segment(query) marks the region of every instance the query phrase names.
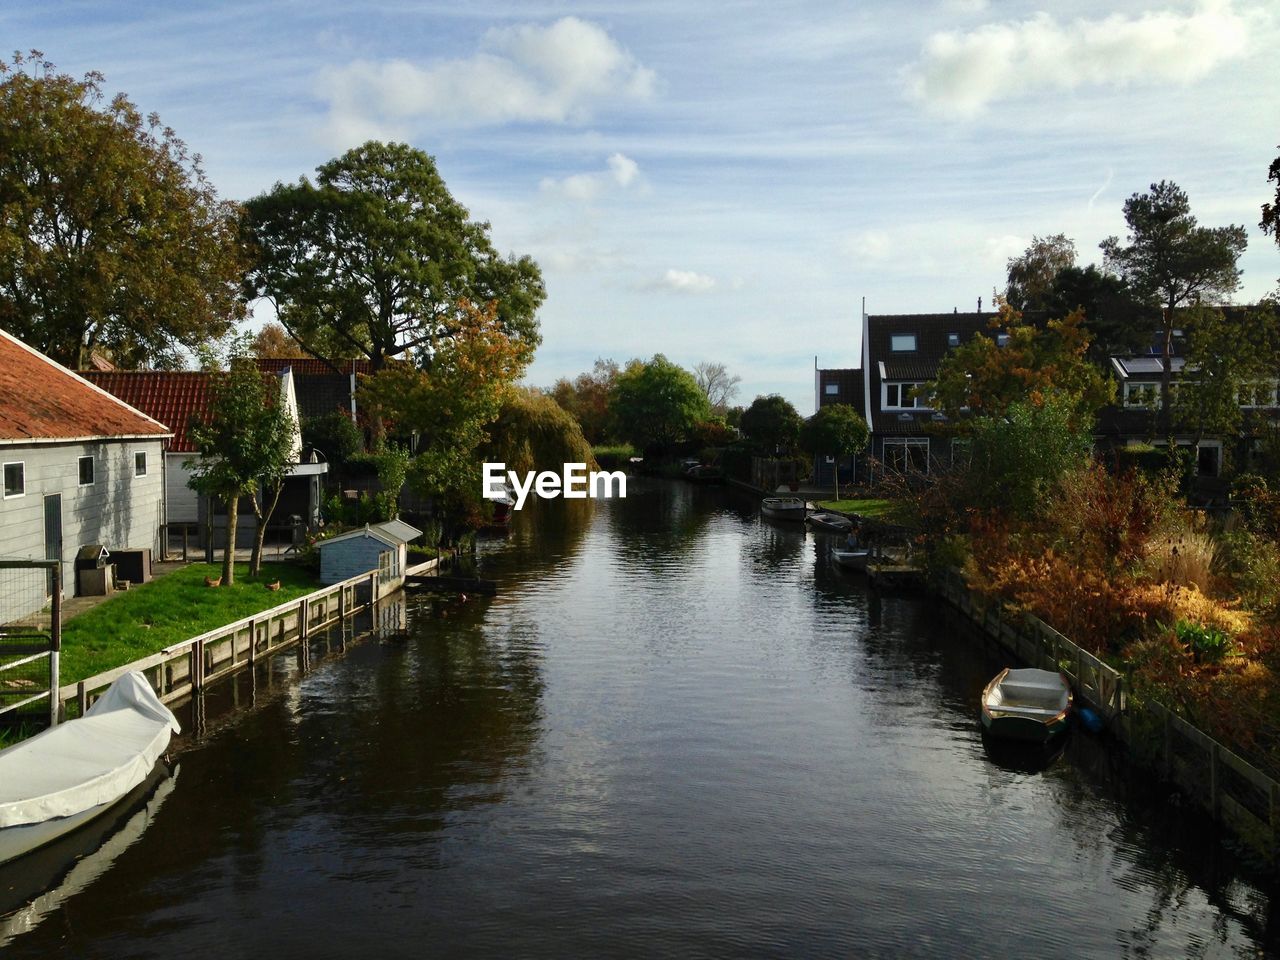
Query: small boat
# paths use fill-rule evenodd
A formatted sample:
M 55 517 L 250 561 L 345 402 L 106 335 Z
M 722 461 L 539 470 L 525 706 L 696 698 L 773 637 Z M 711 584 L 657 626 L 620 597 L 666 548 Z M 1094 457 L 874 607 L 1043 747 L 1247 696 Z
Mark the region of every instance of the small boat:
M 1073 697 L 1068 681 L 1062 673 L 1032 668 L 1018 669 L 1005 668 L 987 685 L 982 696 L 981 720 L 984 730 L 994 736 L 1033 742 L 1044 742 L 1067 728 Z
M 786 520 L 803 521 L 807 512 L 806 501 L 797 497 L 765 497 L 761 503 L 761 512 L 766 517 L 777 520 Z
M 829 512 L 817 512 L 809 515 L 805 518 L 807 523 L 816 529 L 820 531 L 846 534 L 852 530 L 853 522 L 844 516 Z
M 858 549 L 836 548 L 832 547 L 831 555 L 835 563 L 843 568 L 861 571 L 866 571 L 869 553 L 868 549 Z
M 156 696 L 145 676 L 135 671 L 119 677 L 82 717 L 66 722 L 0 752 L 0 865 L 53 841 L 101 815 L 145 781 L 168 746 L 172 734 L 181 730 L 175 717 Z
M 718 483 L 723 481 L 723 471 L 721 467 L 715 465 L 699 464 L 688 469 L 685 474 L 686 479 L 698 483 Z

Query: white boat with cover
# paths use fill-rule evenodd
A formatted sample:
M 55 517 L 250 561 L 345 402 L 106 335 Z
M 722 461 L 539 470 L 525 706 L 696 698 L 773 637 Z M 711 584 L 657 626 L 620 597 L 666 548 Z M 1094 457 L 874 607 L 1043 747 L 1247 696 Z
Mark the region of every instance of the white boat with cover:
M 982 726 L 991 734 L 1011 739 L 1043 742 L 1066 729 L 1073 702 L 1073 695 L 1066 677 L 1058 672 L 1031 668 L 1002 670 L 988 685 L 982 694 Z
M 761 511 L 764 516 L 778 520 L 793 520 L 803 522 L 807 512 L 807 505 L 805 500 L 797 497 L 765 497 L 761 503 Z
M 61 837 L 108 810 L 147 778 L 180 726 L 141 673 L 131 672 L 117 679 L 81 718 L 66 722 L 0 752 L 0 863 L 5 863 Z

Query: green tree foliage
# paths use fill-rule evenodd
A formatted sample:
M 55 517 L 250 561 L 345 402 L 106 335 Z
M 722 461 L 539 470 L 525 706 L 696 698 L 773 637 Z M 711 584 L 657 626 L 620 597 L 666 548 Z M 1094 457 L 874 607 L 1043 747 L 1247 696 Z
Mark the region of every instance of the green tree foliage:
M 609 440 L 610 418 L 609 399 L 620 368 L 612 359 L 596 359 L 592 371 L 580 374 L 572 381 L 562 378 L 555 383 L 550 392 L 552 399 L 577 420 L 585 437 L 591 444 L 599 444 Z
M 491 439 L 486 460 L 506 463 L 507 469 L 520 472 L 552 470 L 558 473 L 565 463 L 585 463 L 590 469 L 596 466 L 591 445 L 585 438 L 577 421 L 548 395 L 530 388 L 516 388 L 508 394 L 490 431 Z
M 1072 266 L 1059 271 L 1054 278 L 1049 294 L 1041 308 L 1047 317 L 1064 317 L 1079 309 L 1083 315 L 1083 325 L 1090 339 L 1087 355 L 1098 366 L 1109 367 L 1109 357 L 1145 352 L 1152 342 L 1154 331 L 1160 327 L 1160 312 L 1139 300 L 1123 277 L 1103 272 L 1095 264 L 1083 268 Z
M 949 353 L 941 362 L 937 379 L 927 389 L 937 407 L 964 429 L 966 418 L 999 417 L 1014 403 L 1027 402 L 1037 406 L 1053 395 L 1069 397 L 1075 424 L 1090 427 L 1097 410 L 1112 400 L 1115 388 L 1086 357 L 1089 341 L 1080 310 L 1058 320 L 1051 320 L 1042 328 L 1023 323 L 1019 314 L 1006 305 L 993 325 L 1008 337 L 1003 347 L 997 339 L 980 334 Z
M 234 360 L 228 373 L 215 375 L 208 410 L 190 424 L 190 435 L 199 455 L 184 464 L 193 472 L 190 483 L 196 491 L 221 501 L 227 513 L 227 539 L 223 557 L 223 586 L 234 583 L 234 554 L 240 497 L 250 497 L 257 524 L 251 571 L 254 576 L 259 572 L 265 528 L 277 503 L 285 476 L 296 454 L 294 420 L 279 400 L 274 377 L 264 376 L 250 359 L 241 357 Z
M 710 406 L 705 395 L 691 373 L 657 353 L 650 361 L 633 361 L 617 376 L 610 400 L 610 407 L 620 436 L 643 449 L 657 448 L 666 449 L 688 438 L 694 425 L 710 416 Z
M 1114 236 L 1102 242 L 1105 266 L 1127 280 L 1138 298 L 1162 311 L 1163 357 L 1161 420 L 1166 433 L 1171 425 L 1170 389 L 1172 381 L 1173 330 L 1177 325 L 1175 311 L 1192 303 L 1226 297 L 1238 288 L 1240 273 L 1237 263 L 1248 242 L 1244 227 L 1233 225 L 1215 228 L 1200 227 L 1191 212 L 1187 194 L 1171 181 L 1153 184 L 1148 193 L 1132 195 L 1123 206 L 1129 233 L 1125 246 Z
M 1086 465 L 1092 443 L 1090 433 L 1076 421 L 1076 403 L 1071 395 L 1052 393 L 1041 398 L 1039 403 L 1023 400 L 1012 403 L 1001 414 L 976 417 L 971 423 L 969 431 L 971 457 L 965 484 L 968 502 L 979 507 L 1006 509 L 1023 518 L 1031 517 L 1044 507 L 1048 495 L 1063 478 Z
M 752 404 L 742 412 L 739 421 L 739 428 L 758 451 L 770 455 L 790 452 L 798 442 L 802 419 L 794 406 L 779 394 L 757 396 Z
M 1276 186 L 1275 202 L 1264 203 L 1262 207 L 1262 218 L 1259 224 L 1263 232 L 1270 235 L 1280 244 L 1280 155 L 1271 164 L 1268 171 L 1268 182 L 1274 182 Z
M 1246 311 L 1243 318 L 1229 319 L 1222 311 L 1207 307 L 1194 307 L 1184 313 L 1182 322 L 1186 333 L 1185 364 L 1183 374 L 1174 392 L 1172 407 L 1178 425 L 1197 434 L 1197 439 L 1238 435 L 1244 425 L 1246 414 L 1241 405 L 1269 409 L 1275 406 L 1276 371 L 1280 368 L 1280 325 L 1273 305 L 1265 304 L 1259 308 Z M 1257 426 L 1270 425 L 1268 415 Z
M 430 155 L 406 145 L 370 141 L 319 167 L 315 185 L 304 178 L 294 185 L 279 184 L 246 204 L 248 229 L 255 261 L 249 280 L 253 294 L 270 299 L 281 322 L 309 353 L 326 358 L 364 356 L 377 373 L 389 359 L 415 353 L 427 356 L 458 334 L 465 313 L 462 303 L 495 303 L 502 331 L 533 349 L 540 341 L 535 313 L 546 297 L 540 270 L 529 257 L 501 257 L 490 243 L 488 223 L 470 220 L 467 210 L 451 196 Z
M 869 428 L 865 420 L 849 404 L 830 404 L 821 408 L 811 417 L 804 421 L 799 433 L 799 446 L 812 456 L 832 456 L 837 459 L 836 496 L 839 497 L 838 461 L 842 457 L 855 455 L 865 449 L 870 438 Z
M 70 368 L 82 367 L 94 350 L 109 355 L 118 366 L 182 366 L 182 350 L 226 331 L 244 313 L 239 293 L 244 262 L 239 241 L 240 208 L 217 198 L 199 160 L 155 114 L 144 117 L 122 93 L 107 101 L 101 74 L 91 73 L 79 80 L 60 73 L 35 50 L 28 59 L 18 55 L 0 67 L 0 325 Z
M 1007 263 L 1007 285 L 1004 301 L 1014 309 L 1020 311 L 1045 309 L 1057 277 L 1062 271 L 1075 267 L 1076 251 L 1074 243 L 1062 233 L 1046 237 L 1035 236 L 1030 246 L 1018 257 L 1010 259 Z
M 330 475 L 335 477 L 343 472 L 347 463 L 364 451 L 364 437 L 349 415 L 340 410 L 335 410 L 330 413 L 304 419 L 301 426 L 303 447 L 317 449 L 323 460 L 328 463 Z

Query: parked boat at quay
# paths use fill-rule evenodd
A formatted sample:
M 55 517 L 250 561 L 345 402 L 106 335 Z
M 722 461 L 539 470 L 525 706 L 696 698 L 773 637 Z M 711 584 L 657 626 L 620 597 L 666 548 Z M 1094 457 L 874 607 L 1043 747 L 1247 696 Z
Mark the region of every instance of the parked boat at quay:
M 816 530 L 827 532 L 848 534 L 853 528 L 853 522 L 846 517 L 839 514 L 823 511 L 810 514 L 805 518 L 807 523 Z
M 807 511 L 807 502 L 799 497 L 766 497 L 761 502 L 761 511 L 764 516 L 777 520 L 790 520 L 801 522 L 805 519 Z
M 177 720 L 156 695 L 142 673 L 130 672 L 116 680 L 82 717 L 57 726 L 0 752 L 0 865 L 58 839 L 104 813 L 146 779 L 169 744 L 172 733 L 181 732 Z
M 1041 743 L 1066 730 L 1073 700 L 1069 682 L 1061 673 L 1033 668 L 1015 669 L 1006 668 L 988 684 L 982 695 L 981 718 L 984 729 L 994 736 Z
M 865 572 L 867 568 L 869 549 L 852 549 L 832 548 L 831 555 L 835 563 L 842 568 Z

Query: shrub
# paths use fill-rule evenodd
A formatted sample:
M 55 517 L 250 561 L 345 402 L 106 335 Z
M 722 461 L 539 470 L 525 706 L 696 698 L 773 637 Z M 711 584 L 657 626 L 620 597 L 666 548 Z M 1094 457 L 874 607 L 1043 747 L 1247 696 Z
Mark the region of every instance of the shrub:
M 1275 542 L 1243 529 L 1224 533 L 1220 538 L 1216 559 L 1215 572 L 1230 584 L 1232 590 L 1251 608 L 1268 615 L 1275 615 L 1280 604 L 1280 547 Z
M 1156 582 L 1198 587 L 1202 590 L 1209 590 L 1212 581 L 1216 550 L 1216 541 L 1206 532 L 1185 530 L 1175 534 L 1167 534 L 1153 539 L 1147 546 L 1147 571 Z
M 593 447 L 593 455 L 602 470 L 628 469 L 630 465 L 630 459 L 637 455 L 635 448 L 628 444 L 613 444 L 611 445 L 597 445 Z
M 1174 631 L 1178 639 L 1191 653 L 1196 662 L 1214 663 L 1224 658 L 1233 648 L 1232 639 L 1216 627 L 1203 625 L 1181 619 L 1175 624 Z

